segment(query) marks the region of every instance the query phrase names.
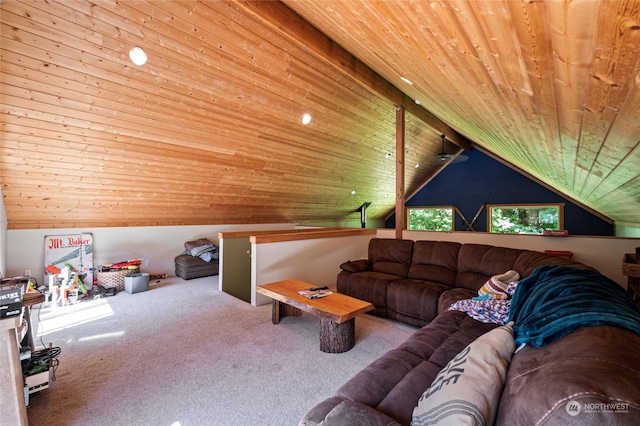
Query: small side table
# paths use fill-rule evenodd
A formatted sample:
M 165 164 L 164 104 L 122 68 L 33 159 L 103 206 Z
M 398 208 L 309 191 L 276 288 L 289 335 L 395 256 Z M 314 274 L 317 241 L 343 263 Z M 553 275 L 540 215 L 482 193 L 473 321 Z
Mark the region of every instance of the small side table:
M 640 307 L 640 263 L 637 263 L 636 254 L 625 254 L 623 261 L 623 275 L 628 276 L 627 290 L 631 296 L 634 302 Z

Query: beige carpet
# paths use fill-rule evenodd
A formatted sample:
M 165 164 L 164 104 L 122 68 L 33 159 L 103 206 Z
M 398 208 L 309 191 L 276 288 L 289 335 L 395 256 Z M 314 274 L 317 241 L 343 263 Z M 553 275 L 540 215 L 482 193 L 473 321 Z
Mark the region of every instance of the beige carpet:
M 318 319 L 310 314 L 284 318 L 279 325 L 272 325 L 270 305 L 255 307 L 217 290 L 217 276 L 186 281 L 173 277 L 152 284 L 149 291 L 132 295 L 122 292 L 115 296 L 55 309 L 45 306 L 33 310 L 38 346 L 52 344 L 61 348 L 60 362 L 52 388 L 32 394 L 28 413 L 30 426 L 110 425 L 198 426 L 209 425 L 294 425 L 309 408 L 329 396 L 351 376 L 385 352 L 403 342 L 415 329 L 405 325 L 367 315 L 356 318 L 356 346 L 344 354 L 327 354 L 319 351 Z

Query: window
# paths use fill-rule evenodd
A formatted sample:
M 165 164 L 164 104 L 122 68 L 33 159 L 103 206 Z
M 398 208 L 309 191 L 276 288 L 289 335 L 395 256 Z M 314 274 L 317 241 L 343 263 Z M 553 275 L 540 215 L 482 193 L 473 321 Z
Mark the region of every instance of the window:
M 441 207 L 407 207 L 407 218 L 408 230 L 442 231 L 452 231 L 454 227 L 454 210 L 453 206 L 445 206 Z
M 491 205 L 487 206 L 489 224 L 488 228 L 490 233 L 535 234 L 541 234 L 546 230 L 559 230 L 564 229 L 563 216 L 564 203 L 557 204 L 508 205 Z

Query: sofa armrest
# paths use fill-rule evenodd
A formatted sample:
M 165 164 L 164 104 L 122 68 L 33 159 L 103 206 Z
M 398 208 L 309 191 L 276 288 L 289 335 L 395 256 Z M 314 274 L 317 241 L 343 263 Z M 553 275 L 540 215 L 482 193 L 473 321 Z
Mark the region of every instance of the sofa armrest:
M 444 311 L 447 311 L 452 304 L 456 302 L 461 300 L 470 299 L 475 296 L 477 296 L 477 292 L 466 288 L 453 288 L 444 292 L 439 296 L 438 305 L 438 314 Z
M 370 261 L 366 259 L 362 259 L 360 260 L 352 261 L 348 261 L 340 265 L 340 269 L 348 272 L 355 273 L 359 272 L 372 271 L 372 265 Z
M 324 417 L 318 415 L 327 409 L 320 404 L 319 412 L 315 413 L 313 409 L 300 420 L 299 426 L 349 426 L 356 425 L 383 426 L 401 426 L 398 422 L 381 412 L 369 406 L 355 401 L 345 400 L 337 403 L 337 397 L 333 397 L 324 402 L 334 406 L 331 410 L 326 413 Z
M 562 425 L 576 424 L 636 426 L 640 417 L 640 405 L 638 401 L 638 384 L 640 380 L 640 358 L 637 354 L 637 349 L 640 345 L 640 336 L 622 328 L 610 326 L 594 326 L 581 328 L 541 348 L 528 345 L 513 356 L 500 402 L 495 425 L 533 424 Z M 553 386 L 548 385 L 553 379 Z M 522 397 L 525 389 L 526 397 Z

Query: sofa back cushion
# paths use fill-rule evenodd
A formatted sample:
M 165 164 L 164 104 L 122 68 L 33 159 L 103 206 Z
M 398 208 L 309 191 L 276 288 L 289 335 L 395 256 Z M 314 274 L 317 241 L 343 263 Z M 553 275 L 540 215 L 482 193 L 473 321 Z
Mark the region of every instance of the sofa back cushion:
M 495 275 L 502 274 L 512 269 L 518 271 L 522 276 L 522 272 L 515 268 L 516 260 L 523 250 L 477 244 L 464 244 L 459 251 L 458 260 L 458 270 L 456 280 L 456 287 L 468 288 L 475 291 L 479 290 L 489 278 Z
M 413 248 L 413 253 L 411 265 L 408 274 L 408 278 L 413 279 L 425 280 L 450 286 L 454 285 L 457 273 L 458 255 L 461 245 L 462 244 L 454 242 L 432 241 L 415 241 Z
M 368 251 L 368 258 L 372 265 L 372 271 L 395 275 L 406 279 L 411 260 L 413 246 L 414 242 L 412 240 L 392 239 L 374 238 L 370 240 Z
M 553 265 L 580 268 L 596 271 L 596 269 L 576 261 L 568 258 L 535 251 L 526 250 L 522 250 L 518 256 L 514 264 L 513 269 L 519 272 L 522 278 L 529 276 L 538 266 L 545 265 Z

